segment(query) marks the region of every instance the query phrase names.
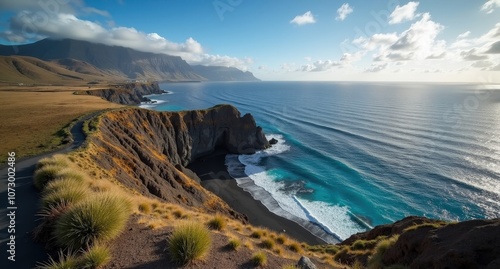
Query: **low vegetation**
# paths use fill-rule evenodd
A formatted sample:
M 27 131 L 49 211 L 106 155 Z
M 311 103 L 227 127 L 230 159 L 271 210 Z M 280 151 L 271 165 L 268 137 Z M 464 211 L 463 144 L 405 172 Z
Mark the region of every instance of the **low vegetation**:
M 111 256 L 109 248 L 104 245 L 96 245 L 91 248 L 83 253 L 79 261 L 79 268 L 87 268 L 91 269 L 96 268 L 101 268 L 105 265 L 111 260 Z
M 226 221 L 224 217 L 222 215 L 218 214 L 216 214 L 214 218 L 209 221 L 207 225 L 208 225 L 209 228 L 215 230 L 220 231 L 224 229 L 226 225 Z
M 369 258 L 368 263 L 368 269 L 382 269 L 387 267 L 382 263 L 382 258 L 386 251 L 392 246 L 393 246 L 399 237 L 399 235 L 397 235 L 389 238 L 380 240 L 376 245 L 374 250 L 374 254 Z
M 203 259 L 209 252 L 211 245 L 211 238 L 209 230 L 204 226 L 195 222 L 188 222 L 177 227 L 168 239 L 168 251 L 172 260 L 180 264 L 186 264 L 199 259 Z
M 16 159 L 51 151 L 65 145 L 69 142 L 67 136 L 74 120 L 83 115 L 91 112 L 121 106 L 90 96 L 76 96 L 71 93 L 78 88 L 86 89 L 86 86 L 79 87 L 55 86 L 0 86 L 0 126 L 0 141 L 8 141 L 8 143 L 0 143 L 0 152 L 16 152 Z M 5 163 L 7 159 L 7 154 L 0 154 L 0 164 Z M 15 130 L 15 134 L 11 130 Z
M 251 262 L 256 266 L 263 266 L 267 264 L 267 256 L 264 251 L 259 251 L 255 253 L 254 253 L 251 259 Z
M 42 218 L 42 222 L 34 231 L 35 237 L 39 240 L 47 243 L 50 248 L 60 248 L 58 260 L 51 257 L 46 263 L 39 264 L 39 268 L 100 268 L 111 259 L 110 251 L 105 244 L 121 233 L 125 226 L 131 212 L 131 203 L 116 185 L 109 185 L 105 188 L 100 188 L 107 184 L 91 179 L 85 174 L 65 155 L 55 155 L 50 158 L 44 158 L 37 165 L 38 169 L 34 178 L 34 183 L 41 191 L 41 209 L 38 215 Z M 69 251 L 67 254 L 63 254 L 62 250 Z
M 124 228 L 130 212 L 129 203 L 123 198 L 119 196 L 107 193 L 95 195 L 92 199 L 86 200 L 78 204 L 73 207 L 60 217 L 56 223 L 54 234 L 59 245 L 64 248 L 75 249 L 87 248 L 91 247 L 96 243 L 104 243 L 116 237 Z
M 241 241 L 239 239 L 233 238 L 231 239 L 229 239 L 228 243 L 228 247 L 232 250 L 237 251 L 241 245 Z

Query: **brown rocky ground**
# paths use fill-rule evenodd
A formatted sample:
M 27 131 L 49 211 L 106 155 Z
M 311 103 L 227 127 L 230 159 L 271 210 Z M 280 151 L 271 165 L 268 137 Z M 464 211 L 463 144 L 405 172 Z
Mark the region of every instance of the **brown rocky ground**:
M 210 253 L 203 261 L 199 261 L 185 266 L 181 266 L 170 261 L 167 248 L 167 239 L 172 231 L 172 227 L 153 229 L 137 223 L 139 217 L 136 215 L 131 220 L 127 228 L 119 238 L 113 242 L 112 253 L 114 259 L 104 268 L 128 268 L 132 269 L 179 268 L 221 269 L 226 268 L 256 268 L 250 260 L 254 252 L 260 250 L 252 245 L 253 250 L 242 245 L 236 252 L 227 247 L 228 237 L 222 233 L 218 232 L 212 232 L 212 247 Z M 291 264 L 295 264 L 298 260 L 285 258 L 274 254 L 270 251 L 266 251 L 268 259 L 267 265 L 261 268 L 280 268 L 285 265 Z M 318 267 L 321 268 L 329 268 L 327 267 Z

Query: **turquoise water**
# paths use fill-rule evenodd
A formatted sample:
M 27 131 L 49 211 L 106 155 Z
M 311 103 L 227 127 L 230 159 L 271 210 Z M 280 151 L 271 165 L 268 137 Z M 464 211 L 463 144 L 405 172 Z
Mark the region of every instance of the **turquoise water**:
M 449 220 L 461 220 L 500 217 L 500 89 L 478 85 L 452 85 L 372 83 L 294 82 L 235 82 L 231 83 L 194 83 L 162 84 L 162 88 L 173 94 L 150 96 L 160 102 L 148 107 L 162 111 L 206 108 L 221 103 L 233 104 L 243 113 L 251 113 L 269 136 L 278 138 L 280 144 L 267 151 L 248 156 L 227 156 L 226 161 L 230 174 L 257 199 L 262 201 L 271 211 L 297 221 L 319 235 L 326 232 L 334 239 L 345 239 L 350 235 L 376 225 L 392 222 L 409 215 L 418 215 Z

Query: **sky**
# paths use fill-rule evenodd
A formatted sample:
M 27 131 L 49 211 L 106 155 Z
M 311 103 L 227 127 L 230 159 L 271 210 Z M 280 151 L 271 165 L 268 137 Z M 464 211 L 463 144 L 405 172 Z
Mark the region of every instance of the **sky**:
M 256 77 L 265 80 L 322 80 L 345 81 L 423 81 L 500 83 L 500 0 L 430 0 L 414 1 L 392 0 L 363 1 L 359 0 L 154 0 L 147 1 L 128 0 L 1 0 L 0 5 L 0 43 L 10 45 L 31 43 L 44 38 L 70 38 L 94 42 L 128 47 L 139 50 L 180 56 L 190 64 L 230 66 L 253 72 Z

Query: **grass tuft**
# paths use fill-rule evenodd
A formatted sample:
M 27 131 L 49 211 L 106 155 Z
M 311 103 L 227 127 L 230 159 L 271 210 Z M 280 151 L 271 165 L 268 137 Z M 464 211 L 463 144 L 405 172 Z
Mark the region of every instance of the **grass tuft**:
M 39 190 L 43 190 L 46 184 L 57 177 L 59 171 L 64 168 L 62 166 L 52 165 L 45 165 L 36 171 L 34 175 L 33 182 L 34 186 Z
M 55 226 L 54 234 L 54 238 L 60 246 L 75 250 L 92 247 L 96 243 L 105 242 L 116 237 L 124 229 L 130 213 L 130 205 L 129 201 L 119 196 L 106 193 L 102 193 L 90 199 L 83 201 L 71 208 L 58 219 Z
M 293 264 L 289 264 L 284 266 L 280 269 L 298 269 L 300 268 Z
M 275 242 L 269 239 L 265 239 L 261 242 L 261 246 L 266 249 L 271 249 L 275 246 Z
M 56 208 L 62 205 L 70 206 L 84 200 L 88 195 L 88 189 L 84 188 L 77 182 L 72 181 L 68 180 L 57 180 L 50 182 L 50 189 L 46 190 L 41 198 L 42 208 Z M 49 185 L 46 186 L 49 187 Z
M 152 208 L 151 204 L 147 203 L 148 202 L 143 202 L 138 205 L 138 210 L 143 213 L 148 214 L 152 212 Z
M 382 258 L 386 251 L 395 244 L 399 237 L 399 235 L 397 235 L 389 238 L 380 240 L 375 247 L 374 253 L 368 260 L 368 269 L 380 269 L 385 268 L 384 264 L 382 262 Z
M 36 169 L 40 169 L 44 167 L 45 166 L 52 165 L 56 166 L 65 167 L 69 166 L 69 162 L 67 157 L 65 156 L 67 155 L 60 154 L 56 154 L 50 157 L 40 159 L 36 165 Z
M 255 230 L 257 231 L 253 231 L 250 235 L 250 237 L 259 239 L 263 236 L 263 232 L 260 230 Z
M 236 251 L 238 250 L 241 245 L 241 241 L 235 238 L 228 240 L 228 247 L 233 250 Z
M 299 244 L 294 242 L 295 243 L 290 244 L 289 247 L 290 250 L 297 253 L 300 253 L 302 249 L 300 245 Z
M 71 269 L 78 268 L 78 261 L 76 257 L 72 254 L 67 254 L 65 255 L 62 251 L 58 253 L 58 260 L 53 260 L 55 259 L 51 256 L 48 261 L 43 263 L 39 263 L 36 268 L 41 269 Z
M 87 268 L 92 269 L 97 268 L 101 268 L 105 265 L 111 260 L 111 256 L 109 248 L 103 245 L 95 245 L 90 249 L 83 253 L 80 259 L 79 264 L 79 268 Z
M 182 264 L 186 264 L 198 259 L 203 259 L 209 252 L 211 245 L 211 239 L 210 232 L 203 224 L 192 222 L 187 222 L 176 228 L 168 240 L 168 247 L 170 255 L 173 261 Z
M 286 239 L 287 239 L 285 235 L 281 234 L 276 238 L 276 242 L 279 244 L 284 244 L 286 243 Z
M 251 262 L 256 266 L 263 266 L 267 264 L 267 258 L 266 254 L 262 251 L 255 252 L 251 259 Z
M 225 218 L 221 215 L 220 214 L 216 214 L 215 217 L 208 222 L 208 227 L 211 229 L 219 231 L 223 230 L 226 226 L 226 222 Z

